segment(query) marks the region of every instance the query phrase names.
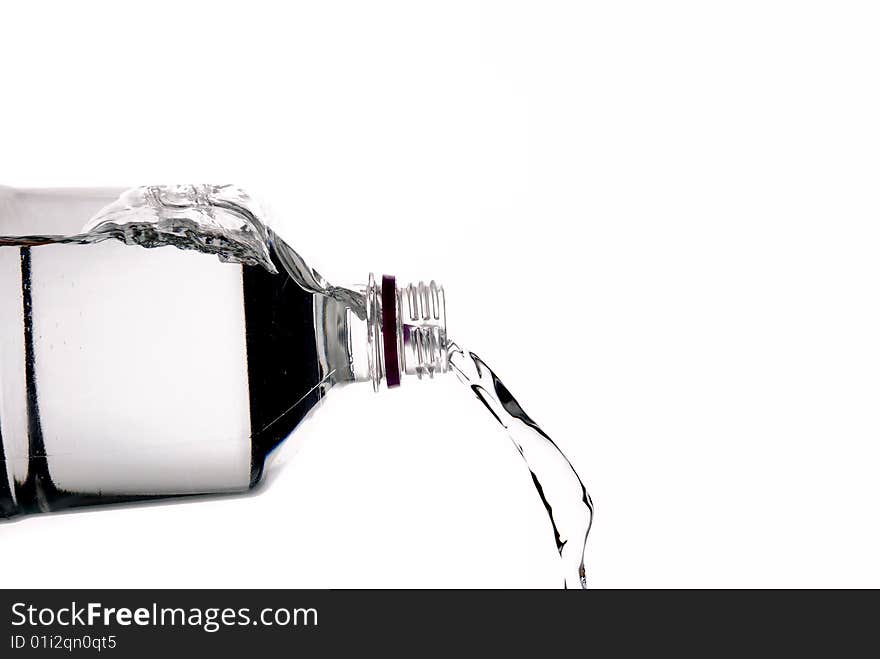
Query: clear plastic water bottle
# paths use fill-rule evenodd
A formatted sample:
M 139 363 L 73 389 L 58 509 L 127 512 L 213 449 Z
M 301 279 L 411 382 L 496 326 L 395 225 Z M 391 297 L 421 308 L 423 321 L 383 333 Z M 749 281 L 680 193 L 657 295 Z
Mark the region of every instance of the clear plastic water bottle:
M 207 186 L 149 186 L 126 191 L 103 189 L 19 190 L 0 188 L 0 516 L 49 511 L 75 506 L 182 495 L 244 491 L 260 482 L 269 456 L 334 387 L 357 383 L 394 387 L 406 376 L 429 377 L 448 369 L 444 290 L 434 283 L 398 286 L 392 276 L 351 288 L 331 286 L 265 224 L 258 205 L 238 187 Z

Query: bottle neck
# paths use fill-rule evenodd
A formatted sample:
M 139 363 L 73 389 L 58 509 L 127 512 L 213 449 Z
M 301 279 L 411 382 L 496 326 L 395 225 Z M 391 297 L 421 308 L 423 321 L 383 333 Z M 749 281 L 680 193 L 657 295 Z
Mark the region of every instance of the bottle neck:
M 384 276 L 379 283 L 371 273 L 367 286 L 351 292 L 364 300 L 357 310 L 340 298 L 323 295 L 314 295 L 314 312 L 319 372 L 324 389 L 341 384 L 370 381 L 377 392 L 384 382 L 387 388 L 398 387 L 406 376 L 429 377 L 448 371 L 448 346 L 446 327 L 444 290 L 434 282 L 413 284 L 398 288 L 394 277 Z
M 404 376 L 430 377 L 448 370 L 448 348 L 447 344 L 444 289 L 433 281 L 428 284 L 421 282 L 398 287 L 394 277 L 384 275 L 379 284 L 371 273 L 365 293 L 367 342 L 367 366 L 374 389 L 378 391 L 383 380 L 388 388 L 398 387 Z

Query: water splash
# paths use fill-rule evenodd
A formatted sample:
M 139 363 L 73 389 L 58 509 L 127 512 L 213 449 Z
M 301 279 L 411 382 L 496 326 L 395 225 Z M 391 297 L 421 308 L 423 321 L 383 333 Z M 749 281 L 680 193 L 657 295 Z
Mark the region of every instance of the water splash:
M 113 239 L 132 245 L 150 248 L 169 246 L 216 255 L 221 261 L 261 267 L 274 274 L 281 266 L 308 292 L 327 296 L 346 304 L 361 320 L 367 316 L 363 294 L 345 288 L 331 285 L 269 227 L 264 210 L 257 200 L 240 187 L 226 184 L 140 186 L 127 190 L 115 201 L 102 209 L 85 225 L 80 233 L 67 236 L 52 235 L 0 236 L 0 246 L 30 247 L 51 244 L 93 244 Z
M 263 220 L 259 205 L 242 189 L 229 185 L 171 185 L 167 186 L 142 186 L 127 190 L 115 201 L 98 212 L 83 228 L 80 233 L 66 236 L 51 235 L 0 237 L 0 245 L 35 246 L 56 243 L 92 244 L 115 239 L 127 244 L 150 248 L 168 246 L 214 254 L 222 261 L 262 266 L 271 272 L 277 272 L 269 253 L 270 231 Z
M 548 435 L 528 416 L 503 383 L 480 357 L 451 343 L 449 356 L 450 366 L 461 382 L 469 388 L 505 430 L 525 461 L 553 528 L 555 543 L 561 561 L 565 588 L 587 588 L 584 562 L 584 552 L 593 517 L 593 503 L 582 482 L 570 462 Z

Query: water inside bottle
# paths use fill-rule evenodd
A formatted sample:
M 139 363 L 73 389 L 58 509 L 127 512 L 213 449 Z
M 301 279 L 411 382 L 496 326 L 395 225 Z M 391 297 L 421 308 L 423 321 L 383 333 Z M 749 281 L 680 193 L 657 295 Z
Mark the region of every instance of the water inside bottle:
M 269 273 L 278 274 L 277 263 L 306 291 L 327 296 L 345 304 L 361 319 L 365 318 L 364 294 L 329 284 L 269 228 L 259 207 L 247 193 L 233 185 L 184 185 L 133 188 L 101 211 L 76 235 L 0 236 L 0 248 L 18 248 L 23 268 L 30 266 L 30 249 L 48 245 L 91 245 L 110 240 L 146 248 L 172 246 L 180 249 L 216 255 L 223 262 L 259 267 Z M 504 429 L 525 461 L 535 488 L 547 512 L 562 570 L 563 585 L 567 588 L 587 588 L 584 561 L 584 548 L 592 522 L 593 506 L 585 487 L 567 458 L 545 432 L 531 419 L 488 365 L 474 353 L 452 344 L 449 356 L 450 366 L 457 377 Z M 25 296 L 23 314 L 27 315 L 29 297 Z M 35 459 L 45 461 L 45 453 Z

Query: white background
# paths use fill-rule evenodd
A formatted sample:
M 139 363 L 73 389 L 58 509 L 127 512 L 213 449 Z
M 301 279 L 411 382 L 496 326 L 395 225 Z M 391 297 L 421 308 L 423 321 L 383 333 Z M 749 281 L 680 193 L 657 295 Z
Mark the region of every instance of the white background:
M 0 183 L 13 186 L 126 185 L 159 182 L 234 182 L 253 187 L 274 204 L 282 234 L 332 281 L 361 282 L 369 271 L 395 273 L 401 279 L 436 278 L 446 285 L 450 334 L 480 352 L 569 455 L 593 494 L 597 510 L 587 558 L 593 587 L 880 586 L 877 465 L 880 458 L 880 257 L 880 14 L 872 2 L 385 3 L 153 2 L 14 3 L 4 7 L 0 35 Z M 550 529 L 517 453 L 450 379 L 383 393 L 349 390 L 302 427 L 300 451 L 258 496 L 29 518 L 0 526 L 0 586 L 558 586 Z

